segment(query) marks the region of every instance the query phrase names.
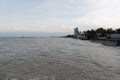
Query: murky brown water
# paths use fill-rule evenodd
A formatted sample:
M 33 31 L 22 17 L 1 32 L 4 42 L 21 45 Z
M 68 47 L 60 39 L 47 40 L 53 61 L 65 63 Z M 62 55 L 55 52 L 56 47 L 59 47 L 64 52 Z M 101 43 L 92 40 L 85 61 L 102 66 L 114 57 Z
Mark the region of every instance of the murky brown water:
M 118 47 L 112 47 L 104 46 L 100 44 L 92 43 L 88 41 L 84 41 L 72 39 L 58 38 L 0 38 L 0 80 L 120 80 L 120 48 Z

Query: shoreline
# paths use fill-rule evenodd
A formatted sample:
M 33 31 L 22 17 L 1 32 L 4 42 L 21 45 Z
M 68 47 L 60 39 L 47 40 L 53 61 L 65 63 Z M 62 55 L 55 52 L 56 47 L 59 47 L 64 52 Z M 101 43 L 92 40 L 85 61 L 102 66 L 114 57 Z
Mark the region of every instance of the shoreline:
M 89 39 L 91 40 L 85 39 L 79 39 L 82 40 L 86 40 L 97 43 L 100 43 L 106 46 L 111 46 L 116 47 L 120 46 L 120 39 Z M 63 37 L 66 38 L 78 39 L 79 38 L 69 37 Z
M 89 41 L 93 42 L 100 43 L 106 46 L 114 46 L 115 47 L 120 46 L 120 39 L 93 39 Z

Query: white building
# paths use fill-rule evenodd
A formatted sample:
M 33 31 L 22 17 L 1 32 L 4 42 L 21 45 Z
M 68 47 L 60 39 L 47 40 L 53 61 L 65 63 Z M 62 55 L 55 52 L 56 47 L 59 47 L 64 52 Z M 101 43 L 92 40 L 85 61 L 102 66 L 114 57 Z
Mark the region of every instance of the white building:
M 111 34 L 111 38 L 114 39 L 120 39 L 120 34 Z
M 78 37 L 79 39 L 80 35 L 78 28 L 75 28 L 74 31 L 74 35 L 77 39 Z

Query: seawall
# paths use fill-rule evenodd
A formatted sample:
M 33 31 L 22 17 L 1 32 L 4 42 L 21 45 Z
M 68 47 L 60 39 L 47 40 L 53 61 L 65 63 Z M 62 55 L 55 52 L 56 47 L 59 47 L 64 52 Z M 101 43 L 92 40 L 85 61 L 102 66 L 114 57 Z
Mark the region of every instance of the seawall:
M 98 43 L 102 43 L 103 45 L 112 46 L 120 46 L 120 39 L 93 39 L 90 41 Z

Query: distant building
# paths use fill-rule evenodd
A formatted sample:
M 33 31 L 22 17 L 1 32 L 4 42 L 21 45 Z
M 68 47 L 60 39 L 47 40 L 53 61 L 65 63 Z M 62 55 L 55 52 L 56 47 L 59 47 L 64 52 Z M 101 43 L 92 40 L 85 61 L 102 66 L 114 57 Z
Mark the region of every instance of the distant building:
M 114 39 L 120 39 L 120 34 L 111 34 L 111 38 Z
M 74 36 L 75 38 L 79 38 L 80 37 L 80 33 L 78 29 L 79 28 L 75 28 L 74 31 Z
M 87 40 L 88 38 L 86 33 L 84 32 L 80 34 L 80 39 Z

